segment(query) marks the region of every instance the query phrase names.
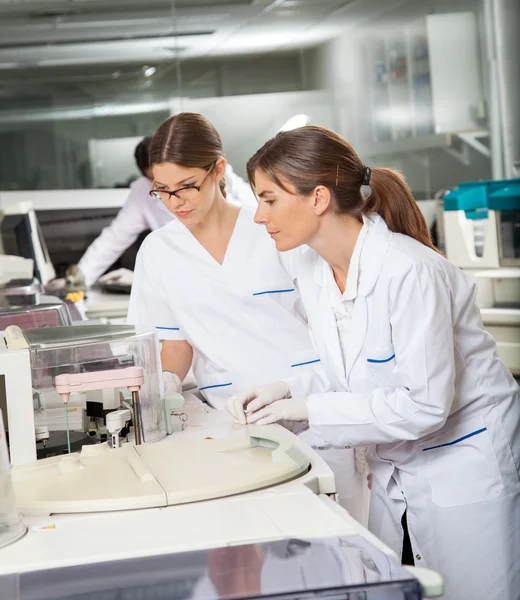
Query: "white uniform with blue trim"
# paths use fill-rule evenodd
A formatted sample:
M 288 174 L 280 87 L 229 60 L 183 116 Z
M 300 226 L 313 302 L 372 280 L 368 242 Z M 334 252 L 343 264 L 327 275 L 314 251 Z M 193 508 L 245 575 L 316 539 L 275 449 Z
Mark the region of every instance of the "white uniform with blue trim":
M 476 287 L 462 271 L 439 254 L 407 236 L 391 233 L 379 215 L 365 218 L 365 237 L 359 261 L 359 285 L 347 337 L 341 345 L 334 311 L 329 299 L 330 266 L 310 248 L 302 247 L 284 259 L 301 294 L 315 343 L 330 381 L 337 392 L 311 395 L 308 400 L 311 432 L 339 447 L 372 444 L 367 458 L 374 477 L 371 497 L 369 530 L 399 554 L 403 543 L 401 518 L 405 508 L 416 565 L 436 569 L 446 580 L 445 600 L 519 600 L 520 594 L 520 398 L 518 385 L 498 357 L 494 340 L 484 329 L 476 302 Z

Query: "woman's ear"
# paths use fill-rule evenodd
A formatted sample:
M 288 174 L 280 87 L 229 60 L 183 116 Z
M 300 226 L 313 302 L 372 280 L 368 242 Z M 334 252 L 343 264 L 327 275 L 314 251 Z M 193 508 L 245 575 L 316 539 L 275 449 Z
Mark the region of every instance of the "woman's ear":
M 219 181 L 223 179 L 224 178 L 227 165 L 227 160 L 223 157 L 221 157 L 216 161 L 214 169 L 216 180 Z
M 314 189 L 313 194 L 313 210 L 316 215 L 322 215 L 330 206 L 332 201 L 330 191 L 327 187 L 320 185 Z

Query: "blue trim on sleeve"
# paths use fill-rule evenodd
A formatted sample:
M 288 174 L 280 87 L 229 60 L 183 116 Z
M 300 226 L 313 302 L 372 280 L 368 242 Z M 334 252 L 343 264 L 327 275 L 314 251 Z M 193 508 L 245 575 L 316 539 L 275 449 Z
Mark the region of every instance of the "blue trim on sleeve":
M 427 451 L 439 448 L 450 446 L 458 443 L 466 439 L 470 438 L 486 431 L 488 429 L 485 427 L 468 434 L 453 441 L 422 449 L 422 451 Z
M 199 391 L 201 391 L 209 389 L 224 387 L 227 387 L 232 385 L 232 381 L 228 383 L 222 384 L 218 384 L 210 385 L 202 387 L 199 388 Z
M 395 358 L 395 354 L 394 354 L 388 358 L 379 360 L 380 359 L 367 359 L 367 362 L 370 363 L 375 363 L 377 364 L 386 363 L 390 361 Z
M 156 329 L 160 330 L 175 331 L 180 331 L 180 328 L 176 327 L 170 327 L 156 326 Z
M 253 296 L 259 296 L 268 294 L 281 293 L 285 293 L 294 292 L 296 288 L 290 288 L 292 289 L 287 289 L 269 290 L 253 293 Z
M 321 362 L 321 360 L 319 359 L 315 359 L 310 361 L 300 363 L 292 364 L 291 367 L 292 368 L 303 366 L 307 365 Z

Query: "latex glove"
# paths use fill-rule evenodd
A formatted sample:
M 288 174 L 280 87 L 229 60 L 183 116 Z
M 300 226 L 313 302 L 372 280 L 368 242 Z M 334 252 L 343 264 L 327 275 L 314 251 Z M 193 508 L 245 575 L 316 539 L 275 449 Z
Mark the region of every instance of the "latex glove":
M 182 393 L 182 383 L 179 377 L 175 373 L 168 371 L 163 371 L 162 374 L 165 395 L 172 395 L 178 393 Z
M 268 425 L 282 421 L 303 422 L 308 421 L 309 415 L 306 399 L 296 399 L 290 398 L 276 401 L 254 412 L 248 412 L 247 417 L 247 424 Z
M 55 291 L 64 290 L 66 285 L 66 279 L 64 278 L 55 278 L 47 283 L 45 287 L 46 291 Z
M 114 283 L 131 286 L 133 282 L 133 271 L 123 268 L 121 268 L 110 272 L 100 277 L 98 281 L 105 284 Z
M 65 271 L 65 278 L 57 278 L 50 281 L 46 284 L 45 289 L 50 292 L 61 293 L 66 294 L 86 291 L 86 286 L 85 279 L 83 274 L 77 265 L 73 264 L 68 266 Z
M 86 291 L 86 285 L 85 278 L 82 272 L 77 265 L 73 264 L 73 265 L 68 266 L 65 272 L 66 286 L 66 290 L 69 292 Z
M 260 385 L 248 388 L 242 391 L 238 394 L 229 398 L 226 403 L 226 409 L 241 425 L 246 425 L 246 412 L 255 412 L 263 407 L 276 401 L 290 397 L 291 393 L 289 387 L 285 382 L 280 381 L 273 383 Z

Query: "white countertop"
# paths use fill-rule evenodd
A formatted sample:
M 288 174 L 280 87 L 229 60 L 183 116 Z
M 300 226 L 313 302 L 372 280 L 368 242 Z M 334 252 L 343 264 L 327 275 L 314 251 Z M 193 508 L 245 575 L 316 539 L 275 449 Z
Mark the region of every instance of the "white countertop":
M 92 289 L 87 292 L 87 296 L 85 300 L 85 305 L 86 315 L 88 319 L 126 319 L 129 304 L 130 296 L 126 294 L 107 293 L 97 289 Z

